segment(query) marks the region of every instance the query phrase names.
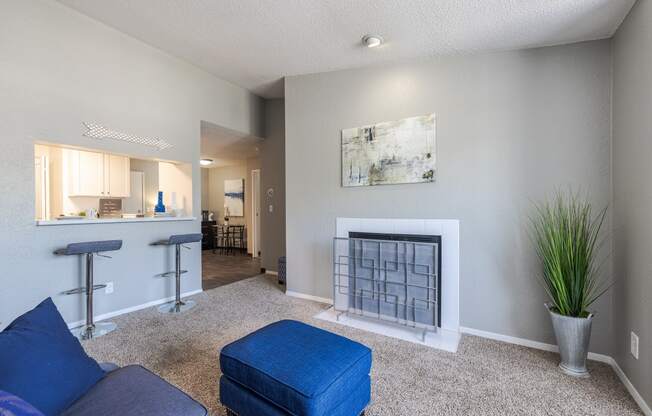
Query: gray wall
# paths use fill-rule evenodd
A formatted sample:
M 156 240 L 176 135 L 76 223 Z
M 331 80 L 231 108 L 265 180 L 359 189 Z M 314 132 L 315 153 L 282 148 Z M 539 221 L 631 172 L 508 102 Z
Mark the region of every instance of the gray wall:
M 3 263 L 0 278 L 0 328 L 47 296 L 52 296 L 68 322 L 83 319 L 81 296 L 59 296 L 60 291 L 79 286 L 81 281 L 80 262 L 74 258 L 54 257 L 51 251 L 70 242 L 118 238 L 124 239 L 124 247 L 111 258 L 96 261 L 97 282 L 115 281 L 115 292 L 110 295 L 98 294 L 95 305 L 98 315 L 173 295 L 172 280 L 154 278 L 155 274 L 171 269 L 170 256 L 166 249 L 147 246 L 153 241 L 173 233 L 200 232 L 200 221 L 183 222 L 36 227 L 34 220 L 34 140 L 41 140 L 89 147 L 146 158 L 152 157 L 193 163 L 193 215 L 200 217 L 200 171 L 198 163 L 200 146 L 200 121 L 204 120 L 247 134 L 263 136 L 263 101 L 254 95 L 52 1 L 10 0 L 0 2 L 0 183 L 0 257 Z M 162 137 L 175 145 L 172 149 L 161 151 L 114 141 L 97 141 L 82 137 L 84 121 L 98 122 L 116 130 L 147 136 Z M 184 278 L 183 291 L 201 288 L 200 251 L 198 247 L 184 254 L 184 266 L 191 272 Z
M 285 229 L 286 225 L 285 218 L 286 213 L 285 202 L 285 104 L 283 99 L 265 100 L 265 139 L 262 143 L 260 155 L 261 165 L 261 225 L 262 231 L 261 235 L 262 267 L 272 271 L 278 271 L 277 262 L 279 257 L 285 255 L 286 243 Z M 273 197 L 269 197 L 266 192 L 270 188 L 274 189 Z M 273 205 L 273 212 L 269 212 L 269 205 Z
M 615 254 L 614 266 L 616 283 L 614 290 L 614 358 L 648 404 L 652 404 L 652 311 L 652 263 L 650 253 L 652 245 L 652 188 L 649 183 L 652 176 L 652 164 L 650 160 L 652 147 L 652 0 L 639 0 L 617 33 L 613 41 L 614 88 L 613 117 L 614 250 Z M 635 360 L 630 353 L 630 330 L 639 335 L 639 360 Z
M 559 187 L 582 187 L 598 207 L 610 203 L 611 61 L 609 40 L 496 54 L 455 57 L 372 69 L 351 70 L 286 78 L 285 84 L 287 228 L 288 290 L 331 298 L 331 246 L 337 217 L 455 218 L 460 220 L 461 244 L 461 326 L 540 341 L 554 343 L 550 322 L 542 304 L 546 297 L 534 277 L 539 269 L 526 231 L 533 200 L 540 200 Z M 340 187 L 340 129 L 423 114 L 437 113 L 437 178 L 436 183 L 356 188 Z M 611 293 L 598 301 L 591 351 L 610 354 L 611 316 Z M 612 271 L 608 262 L 606 272 Z

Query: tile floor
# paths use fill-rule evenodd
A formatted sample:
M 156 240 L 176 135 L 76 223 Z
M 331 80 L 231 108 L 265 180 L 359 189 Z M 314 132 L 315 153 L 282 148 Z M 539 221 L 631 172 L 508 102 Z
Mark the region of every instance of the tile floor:
M 212 250 L 204 250 L 202 253 L 202 261 L 203 275 L 202 284 L 204 291 L 225 285 L 260 274 L 260 258 L 252 258 L 251 256 L 239 254 L 231 255 L 224 255 L 217 253 L 213 254 Z

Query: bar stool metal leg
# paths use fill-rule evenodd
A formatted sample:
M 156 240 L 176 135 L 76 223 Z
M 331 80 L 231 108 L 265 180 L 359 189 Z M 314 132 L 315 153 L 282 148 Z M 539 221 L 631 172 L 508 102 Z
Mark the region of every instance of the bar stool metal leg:
M 85 324 L 77 328 L 71 329 L 72 334 L 81 340 L 85 340 L 98 337 L 107 334 L 117 328 L 116 324 L 109 322 L 103 322 L 95 323 L 93 313 L 93 291 L 105 288 L 107 284 L 94 284 L 94 254 L 104 257 L 110 258 L 111 257 L 99 253 L 120 250 L 122 246 L 122 240 L 104 240 L 102 241 L 94 241 L 71 243 L 64 248 L 56 249 L 53 254 L 67 256 L 71 256 L 86 255 L 86 283 L 85 287 L 80 287 L 62 292 L 63 295 L 71 295 L 86 294 L 86 320 Z
M 195 306 L 195 301 L 191 300 L 183 301 L 181 299 L 181 276 L 182 272 L 181 267 L 181 244 L 175 244 L 175 300 L 163 304 L 157 309 L 162 313 L 180 313 L 189 310 Z
M 108 334 L 117 328 L 116 324 L 112 322 L 104 322 L 94 323 L 93 307 L 93 294 L 94 290 L 105 287 L 105 285 L 94 285 L 93 276 L 93 253 L 86 253 L 86 287 L 81 289 L 86 295 L 86 323 L 80 327 L 70 329 L 74 336 L 81 340 L 86 340 L 96 338 Z

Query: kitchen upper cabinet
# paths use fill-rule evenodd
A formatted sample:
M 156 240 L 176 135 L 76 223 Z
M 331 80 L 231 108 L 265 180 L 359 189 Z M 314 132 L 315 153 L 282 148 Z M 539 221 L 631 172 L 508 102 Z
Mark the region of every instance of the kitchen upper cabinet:
M 126 198 L 130 196 L 130 160 L 128 157 L 110 154 L 104 154 L 104 170 L 105 194 L 111 197 L 117 197 Z
M 68 188 L 68 196 L 107 197 L 115 197 L 122 198 L 130 196 L 130 162 L 128 157 L 103 153 L 68 149 L 64 149 L 64 158 L 68 160 L 67 164 Z
M 104 187 L 103 183 L 104 179 L 104 174 L 103 161 L 104 157 L 103 153 L 65 149 L 63 158 L 68 160 L 68 167 L 67 172 L 69 187 L 68 192 L 69 196 L 102 196 Z

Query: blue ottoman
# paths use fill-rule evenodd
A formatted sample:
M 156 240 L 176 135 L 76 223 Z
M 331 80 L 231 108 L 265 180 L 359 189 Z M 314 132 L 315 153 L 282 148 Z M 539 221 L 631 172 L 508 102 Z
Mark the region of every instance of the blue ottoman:
M 283 320 L 264 327 L 224 347 L 220 355 L 220 363 L 223 375 L 220 380 L 220 400 L 230 413 L 242 416 L 290 415 L 301 416 L 356 416 L 361 414 L 370 401 L 370 388 L 371 350 L 364 345 L 324 330 L 294 320 Z

